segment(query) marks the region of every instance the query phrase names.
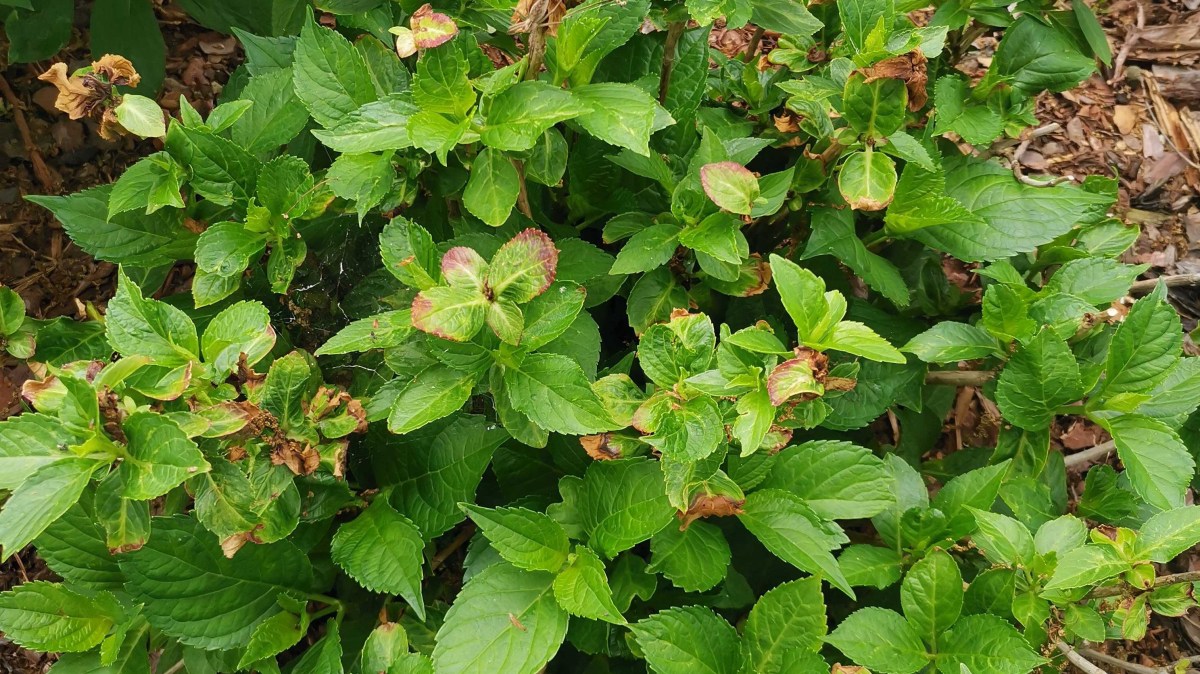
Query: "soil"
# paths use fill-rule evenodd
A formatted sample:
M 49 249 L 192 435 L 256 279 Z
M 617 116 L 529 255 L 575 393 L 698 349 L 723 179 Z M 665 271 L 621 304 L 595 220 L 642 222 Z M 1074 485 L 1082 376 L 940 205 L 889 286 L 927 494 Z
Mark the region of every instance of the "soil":
M 1038 103 L 1039 129 L 993 148 L 994 154 L 1027 176 L 1117 175 L 1121 197 L 1113 215 L 1142 226 L 1142 235 L 1123 261 L 1148 265 L 1147 277 L 1200 271 L 1200 111 L 1200 84 L 1191 90 L 1177 83 L 1180 72 L 1200 78 L 1200 0 L 1167 1 L 1112 0 L 1097 7 L 1114 53 L 1114 62 L 1074 91 L 1043 96 Z M 102 305 L 114 292 L 114 265 L 94 260 L 75 246 L 49 212 L 22 199 L 29 194 L 65 194 L 113 181 L 130 164 L 162 147 L 159 141 L 103 141 L 93 121 L 71 121 L 53 109 L 54 89 L 36 78 L 51 65 L 47 62 L 6 65 L 0 72 L 12 93 L 0 99 L 0 284 L 15 288 L 25 300 L 29 314 L 36 317 L 82 316 L 88 303 Z M 209 111 L 242 54 L 235 40 L 192 24 L 170 0 L 155 1 L 168 50 L 166 79 L 158 101 L 171 112 L 178 110 L 181 95 L 203 113 Z M 1146 640 L 1136 643 L 1108 642 L 1106 652 L 1145 667 L 1162 667 L 1200 649 L 1200 610 L 1179 619 L 1155 617 Z M 970 388 L 963 389 L 946 425 L 945 452 L 961 448 L 964 440 L 988 433 L 996 412 L 987 400 Z M 29 580 L 54 578 L 30 549 L 0 566 L 0 591 Z M 53 658 L 23 651 L 0 636 L 0 674 L 45 673 Z M 20 410 L 19 387 L 30 374 L 24 366 L 0 366 L 0 420 Z M 711 46 L 733 56 L 755 43 L 762 52 L 776 43 L 769 33 L 756 40 L 751 29 L 731 31 L 716 29 Z M 72 70 L 91 61 L 85 36 L 91 2 L 80 2 L 73 40 L 56 60 L 66 60 Z M 1055 442 L 1068 451 L 1090 447 L 1107 439 L 1097 427 L 1075 421 L 1056 430 Z M 1200 318 L 1200 289 L 1175 288 L 1170 295 L 1190 332 Z M 986 36 L 979 38 L 959 69 L 978 77 L 989 65 L 996 41 Z M 978 288 L 978 277 L 962 264 L 946 264 L 948 278 L 965 288 Z M 1174 572 L 1200 568 L 1200 554 L 1178 562 Z M 33 146 L 25 144 L 16 117 L 27 123 Z M 1189 337 L 1185 349 L 1197 356 L 1200 351 Z M 48 170 L 35 172 L 36 153 Z M 0 36 L 0 56 L 8 50 Z

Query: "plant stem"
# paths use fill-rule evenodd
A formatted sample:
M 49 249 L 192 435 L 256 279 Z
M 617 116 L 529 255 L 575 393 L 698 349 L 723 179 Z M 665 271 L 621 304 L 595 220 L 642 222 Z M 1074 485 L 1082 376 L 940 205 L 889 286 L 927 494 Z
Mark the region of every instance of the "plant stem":
M 476 526 L 472 523 L 468 523 L 450 543 L 443 549 L 437 552 L 431 560 L 431 570 L 436 571 L 456 550 L 469 541 L 476 531 Z
M 949 370 L 945 371 L 928 371 L 925 378 L 925 384 L 936 385 L 967 386 L 981 386 L 995 377 L 997 372 L 988 370 Z
M 1191 571 L 1157 577 L 1151 588 L 1144 590 L 1132 587 L 1125 583 L 1117 585 L 1097 588 L 1085 595 L 1084 599 L 1091 599 L 1111 597 L 1124 594 L 1131 589 L 1138 593 L 1152 590 L 1171 585 L 1200 581 L 1200 571 Z
M 527 189 L 526 180 L 526 176 L 523 161 L 513 158 L 511 160 L 517 172 L 518 178 L 519 190 L 517 204 L 520 211 L 528 218 L 532 220 L 532 212 Z
M 1140 296 L 1148 294 L 1153 291 L 1157 285 L 1161 280 L 1168 288 L 1200 286 L 1200 274 L 1181 274 L 1177 275 L 1167 275 L 1152 279 L 1143 280 L 1135 282 L 1131 285 L 1128 294 L 1132 296 Z
M 675 62 L 678 41 L 686 27 L 686 21 L 675 21 L 668 25 L 659 84 L 659 103 L 665 105 L 669 89 L 670 82 Z
M 54 175 L 45 162 L 33 138 L 23 111 L 23 105 L 4 77 L 0 75 L 0 92 L 8 102 L 13 112 L 13 118 L 16 125 L 26 153 L 33 167 L 33 171 L 45 192 L 52 193 L 56 191 L 56 181 Z
M 338 611 L 342 606 L 342 602 L 337 598 L 327 595 L 316 593 L 311 593 L 307 595 L 309 600 L 320 602 L 333 607 L 337 607 Z
M 543 64 L 545 52 L 545 34 L 546 26 L 549 16 L 549 2 L 545 0 L 536 0 L 530 10 L 528 39 L 527 41 L 529 60 L 524 76 L 524 80 L 533 80 L 537 78 Z
M 882 242 L 888 238 L 888 235 L 885 230 L 879 230 L 869 234 L 862 240 L 865 247 L 869 248 Z
M 1073 467 L 1094 461 L 1100 460 L 1108 456 L 1115 448 L 1115 443 L 1111 440 L 1090 448 L 1064 457 L 1065 466 L 1069 469 Z
M 1097 661 L 1103 662 L 1136 674 L 1170 674 L 1175 671 L 1178 665 L 1190 666 L 1196 659 L 1195 657 L 1185 657 L 1169 665 L 1158 667 L 1150 667 L 1134 663 L 1127 662 L 1111 655 L 1087 648 L 1079 648 L 1079 653 Z
M 1066 657 L 1071 663 L 1087 674 L 1108 674 L 1103 670 L 1085 658 L 1078 652 L 1069 645 L 1063 642 L 1059 641 L 1055 645 Z
M 183 669 L 186 663 L 182 660 L 180 660 L 162 673 L 163 674 L 175 674 Z
M 755 29 L 747 45 L 746 50 L 742 56 L 742 60 L 747 63 L 751 62 L 757 50 L 765 31 L 764 27 L 758 26 Z

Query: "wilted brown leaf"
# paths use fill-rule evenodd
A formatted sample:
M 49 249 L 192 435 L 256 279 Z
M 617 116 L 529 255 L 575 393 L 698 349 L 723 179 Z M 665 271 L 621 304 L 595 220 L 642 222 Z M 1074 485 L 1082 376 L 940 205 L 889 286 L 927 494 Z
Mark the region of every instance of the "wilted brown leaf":
M 920 110 L 926 103 L 929 97 L 926 90 L 927 80 L 927 59 L 917 49 L 906 54 L 886 59 L 859 71 L 865 76 L 865 84 L 880 79 L 898 79 L 905 82 L 909 97 L 908 107 L 912 111 Z

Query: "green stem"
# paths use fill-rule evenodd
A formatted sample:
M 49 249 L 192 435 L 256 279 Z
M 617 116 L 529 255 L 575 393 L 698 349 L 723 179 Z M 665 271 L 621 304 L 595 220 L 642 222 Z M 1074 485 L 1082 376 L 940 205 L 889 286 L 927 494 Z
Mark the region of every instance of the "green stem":
M 1083 599 L 1090 599 L 1103 598 L 1123 595 L 1128 592 L 1139 593 L 1149 591 L 1176 584 L 1200 582 L 1200 571 L 1191 571 L 1157 577 L 1151 588 L 1137 588 L 1123 582 L 1118 585 L 1095 588 L 1086 595 Z
M 659 103 L 665 105 L 675 61 L 677 44 L 680 37 L 686 26 L 686 21 L 678 21 L 669 23 L 665 43 L 659 85 Z
M 878 230 L 867 235 L 863 240 L 863 244 L 868 248 L 882 243 L 890 238 L 886 231 L 887 230 Z
M 336 598 L 328 595 L 317 593 L 309 593 L 307 596 L 309 600 L 323 603 L 331 607 L 336 607 L 336 610 L 341 610 L 342 606 L 342 602 Z

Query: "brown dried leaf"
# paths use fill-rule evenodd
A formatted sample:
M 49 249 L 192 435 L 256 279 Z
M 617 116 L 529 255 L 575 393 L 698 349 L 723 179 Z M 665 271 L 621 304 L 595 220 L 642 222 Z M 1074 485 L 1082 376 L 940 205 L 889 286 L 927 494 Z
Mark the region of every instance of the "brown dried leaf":
M 865 76 L 864 84 L 880 79 L 898 79 L 905 82 L 909 97 L 908 109 L 914 112 L 923 108 L 928 99 L 926 88 L 927 82 L 927 60 L 920 51 L 915 50 L 906 54 L 886 59 L 859 71 Z
M 111 85 L 137 87 L 140 82 L 140 77 L 130 60 L 120 55 L 106 54 L 92 64 L 94 72 L 103 76 Z
M 66 113 L 73 120 L 80 119 L 88 114 L 95 102 L 94 97 L 95 91 L 84 84 L 83 78 L 67 76 L 67 65 L 61 62 L 53 64 L 49 70 L 39 76 L 39 79 L 50 83 L 58 89 L 58 95 L 54 104 L 55 108 Z
M 742 507 L 746 499 L 735 499 L 727 495 L 700 493 L 693 497 L 686 512 L 676 515 L 681 521 L 681 530 L 685 530 L 696 519 L 713 516 L 718 517 L 740 515 L 743 511 Z

